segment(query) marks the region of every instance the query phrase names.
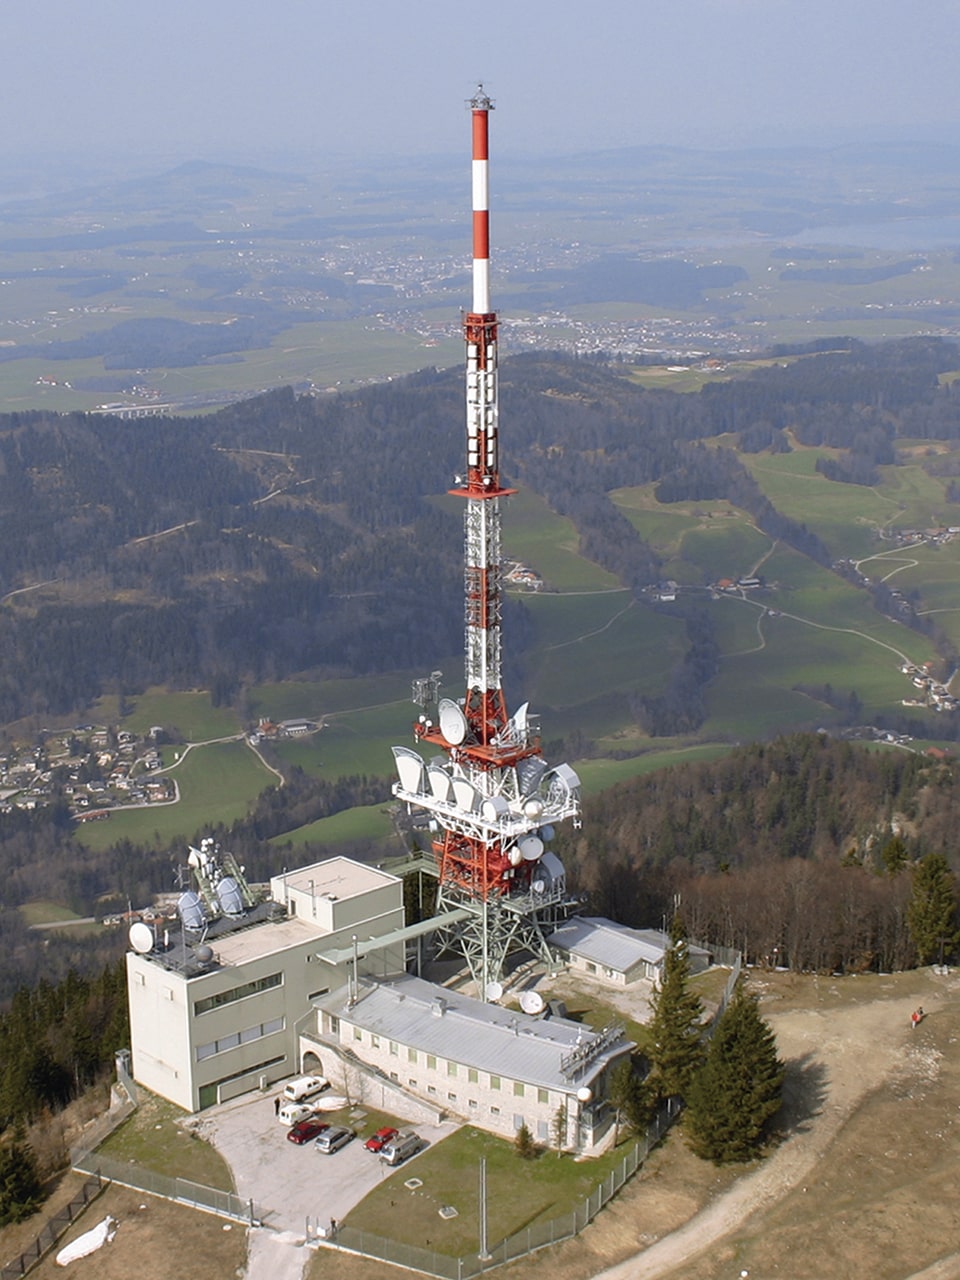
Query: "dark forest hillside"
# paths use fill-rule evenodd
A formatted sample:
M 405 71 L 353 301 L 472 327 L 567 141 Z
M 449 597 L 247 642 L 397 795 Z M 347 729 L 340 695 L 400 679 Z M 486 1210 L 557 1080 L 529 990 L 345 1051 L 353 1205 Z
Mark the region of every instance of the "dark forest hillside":
M 360 674 L 428 663 L 460 646 L 460 538 L 456 517 L 428 501 L 448 488 L 462 462 L 462 392 L 460 371 L 430 372 L 334 398 L 298 397 L 284 389 L 196 419 L 152 419 L 129 423 L 92 415 L 19 414 L 0 417 L 1 650 L 0 719 L 75 711 L 106 689 L 138 690 L 152 683 L 222 688 L 304 672 Z M 716 437 L 733 433 L 744 449 L 788 449 L 784 432 L 841 449 L 841 478 L 871 477 L 874 466 L 894 458 L 898 437 L 960 438 L 959 384 L 941 385 L 937 375 L 959 363 L 956 347 L 940 340 L 913 339 L 872 348 L 848 341 L 839 351 L 818 352 L 686 395 L 641 388 L 604 361 L 541 355 L 516 357 L 503 367 L 501 401 L 510 426 L 503 459 L 507 480 L 521 481 L 575 523 L 583 553 L 635 590 L 657 578 L 658 558 L 609 498 L 611 488 L 654 482 L 662 502 L 727 498 L 750 514 L 758 528 L 825 566 L 830 555 L 814 533 L 776 510 L 732 451 L 716 447 Z M 424 652 L 423 608 L 430 608 L 432 654 Z
M 801 734 L 739 748 L 724 759 L 708 764 L 676 766 L 613 788 L 585 804 L 582 835 L 565 837 L 564 860 L 596 910 L 629 924 L 648 926 L 672 918 L 676 903 L 691 935 L 742 949 L 751 961 L 786 964 L 799 969 L 904 968 L 915 962 L 906 909 L 912 892 L 911 869 L 926 854 L 943 854 L 955 874 L 960 870 L 955 834 L 960 818 L 960 780 L 956 765 L 909 752 L 876 751 L 818 734 Z

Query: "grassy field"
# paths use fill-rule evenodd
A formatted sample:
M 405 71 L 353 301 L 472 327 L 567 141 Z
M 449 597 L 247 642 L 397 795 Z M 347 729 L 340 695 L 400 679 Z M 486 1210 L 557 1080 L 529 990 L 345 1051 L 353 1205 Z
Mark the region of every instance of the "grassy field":
M 554 513 L 540 497 L 522 488 L 517 494 L 504 504 L 502 536 L 505 556 L 522 562 L 542 578 L 548 590 L 563 591 L 617 589 L 621 585 L 614 576 L 578 554 L 579 537 L 575 528 L 569 520 Z
M 140 1086 L 140 1106 L 98 1149 L 102 1155 L 121 1162 L 128 1162 L 170 1177 L 179 1177 L 220 1190 L 234 1191 L 235 1187 L 231 1171 L 222 1157 L 210 1144 L 198 1139 L 182 1128 L 179 1122 L 186 1115 L 182 1110 L 163 1099 L 146 1091 Z
M 125 729 L 143 736 L 153 725 L 159 725 L 180 735 L 187 742 L 203 742 L 239 733 L 241 727 L 237 714 L 233 709 L 225 707 L 213 708 L 208 691 L 169 692 L 154 688 L 128 699 L 132 709 L 123 721 Z
M 413 1170 L 400 1170 L 388 1178 L 345 1218 L 346 1224 L 405 1243 L 430 1248 L 454 1257 L 476 1251 L 479 1232 L 477 1181 L 480 1159 L 487 1161 L 488 1236 L 493 1242 L 534 1224 L 569 1212 L 589 1194 L 616 1163 L 623 1159 L 625 1143 L 616 1153 L 582 1163 L 544 1150 L 533 1162 L 519 1160 L 512 1143 L 467 1126 L 418 1156 Z M 445 1220 L 439 1217 L 439 1209 L 447 1204 L 457 1208 L 458 1216 Z M 423 1185 L 412 1190 L 405 1188 L 404 1180 L 414 1172 Z
M 122 838 L 159 846 L 188 838 L 217 822 L 230 823 L 246 814 L 264 787 L 277 783 L 275 776 L 266 769 L 254 753 L 241 741 L 193 748 L 171 772 L 179 787 L 181 800 L 176 804 L 114 812 L 108 821 L 86 824 L 77 830 L 76 839 L 91 848 L 102 849 Z

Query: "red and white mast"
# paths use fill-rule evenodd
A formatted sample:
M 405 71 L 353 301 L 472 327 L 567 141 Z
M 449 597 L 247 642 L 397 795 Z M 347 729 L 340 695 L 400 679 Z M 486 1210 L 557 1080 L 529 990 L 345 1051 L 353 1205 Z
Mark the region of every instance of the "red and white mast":
M 498 435 L 498 320 L 490 305 L 489 256 L 489 113 L 494 106 L 480 84 L 469 104 L 472 112 L 473 268 L 472 310 L 465 316 L 467 461 L 466 484 L 450 492 L 466 499 L 465 536 L 466 657 L 465 670 L 467 693 L 463 711 L 478 746 L 490 747 L 506 727 L 507 715 L 501 684 L 501 601 L 500 498 L 515 491 L 500 487 Z
M 564 899 L 563 871 L 555 857 L 544 872 L 540 861 L 556 821 L 579 815 L 579 778 L 566 764 L 550 769 L 542 757 L 538 728 L 524 705 L 510 718 L 501 683 L 501 613 L 502 601 L 500 499 L 516 492 L 500 484 L 498 427 L 498 319 L 490 304 L 488 168 L 488 122 L 493 103 L 480 84 L 468 105 L 472 113 L 472 199 L 473 273 L 472 308 L 463 318 L 466 353 L 466 476 L 449 492 L 464 499 L 465 697 L 439 699 L 437 721 L 422 715 L 414 730 L 417 743 L 441 749 L 428 763 L 408 747 L 394 747 L 400 780 L 393 793 L 412 808 L 429 812 L 439 878 L 438 909 L 509 901 L 515 905 L 514 922 L 500 939 L 485 913 L 473 954 L 466 929 L 464 946 L 479 976 L 496 971 L 514 933 L 539 937 L 539 911 Z M 438 697 L 438 672 L 428 680 L 415 681 L 415 700 L 425 707 Z M 495 935 L 491 961 L 490 929 Z

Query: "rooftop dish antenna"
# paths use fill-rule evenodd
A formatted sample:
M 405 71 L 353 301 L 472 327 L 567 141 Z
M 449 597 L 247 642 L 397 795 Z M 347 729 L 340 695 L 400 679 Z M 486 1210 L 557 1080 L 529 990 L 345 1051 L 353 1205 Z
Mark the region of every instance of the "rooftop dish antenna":
M 484 995 L 487 1002 L 494 1003 L 500 1000 L 503 994 L 503 987 L 501 983 L 497 981 L 491 981 L 486 984 Z
M 526 990 L 520 995 L 519 1002 L 521 1010 L 528 1015 L 536 1015 L 541 1013 L 544 1008 L 544 1001 L 541 995 L 535 990 Z
M 129 929 L 128 938 L 131 948 L 139 954 L 147 954 L 153 949 L 155 942 L 153 931 L 148 925 L 142 922 L 136 922 Z

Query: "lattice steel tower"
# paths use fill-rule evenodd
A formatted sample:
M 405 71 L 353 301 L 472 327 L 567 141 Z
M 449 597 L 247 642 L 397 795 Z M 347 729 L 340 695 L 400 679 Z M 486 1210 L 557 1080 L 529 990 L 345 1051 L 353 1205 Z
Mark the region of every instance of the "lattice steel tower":
M 568 818 L 579 819 L 581 782 L 566 763 L 550 768 L 542 756 L 538 728 L 525 703 L 510 717 L 501 683 L 501 602 L 500 500 L 514 492 L 500 484 L 498 425 L 498 321 L 489 301 L 488 121 L 493 104 L 480 84 L 472 100 L 473 270 L 472 310 L 463 317 L 466 348 L 466 475 L 450 493 L 465 499 L 465 696 L 459 700 L 439 697 L 439 673 L 414 683 L 414 697 L 426 710 L 413 730 L 419 747 L 437 747 L 439 754 L 428 760 L 410 748 L 393 747 L 400 779 L 393 793 L 412 808 L 428 813 L 439 875 L 437 915 L 457 917 L 438 931 L 442 943 L 463 953 L 484 997 L 497 998 L 508 954 L 525 949 L 551 960 L 545 938 L 569 905 L 562 863 L 545 848 L 554 835 L 552 823 Z M 436 722 L 425 713 L 436 702 Z

